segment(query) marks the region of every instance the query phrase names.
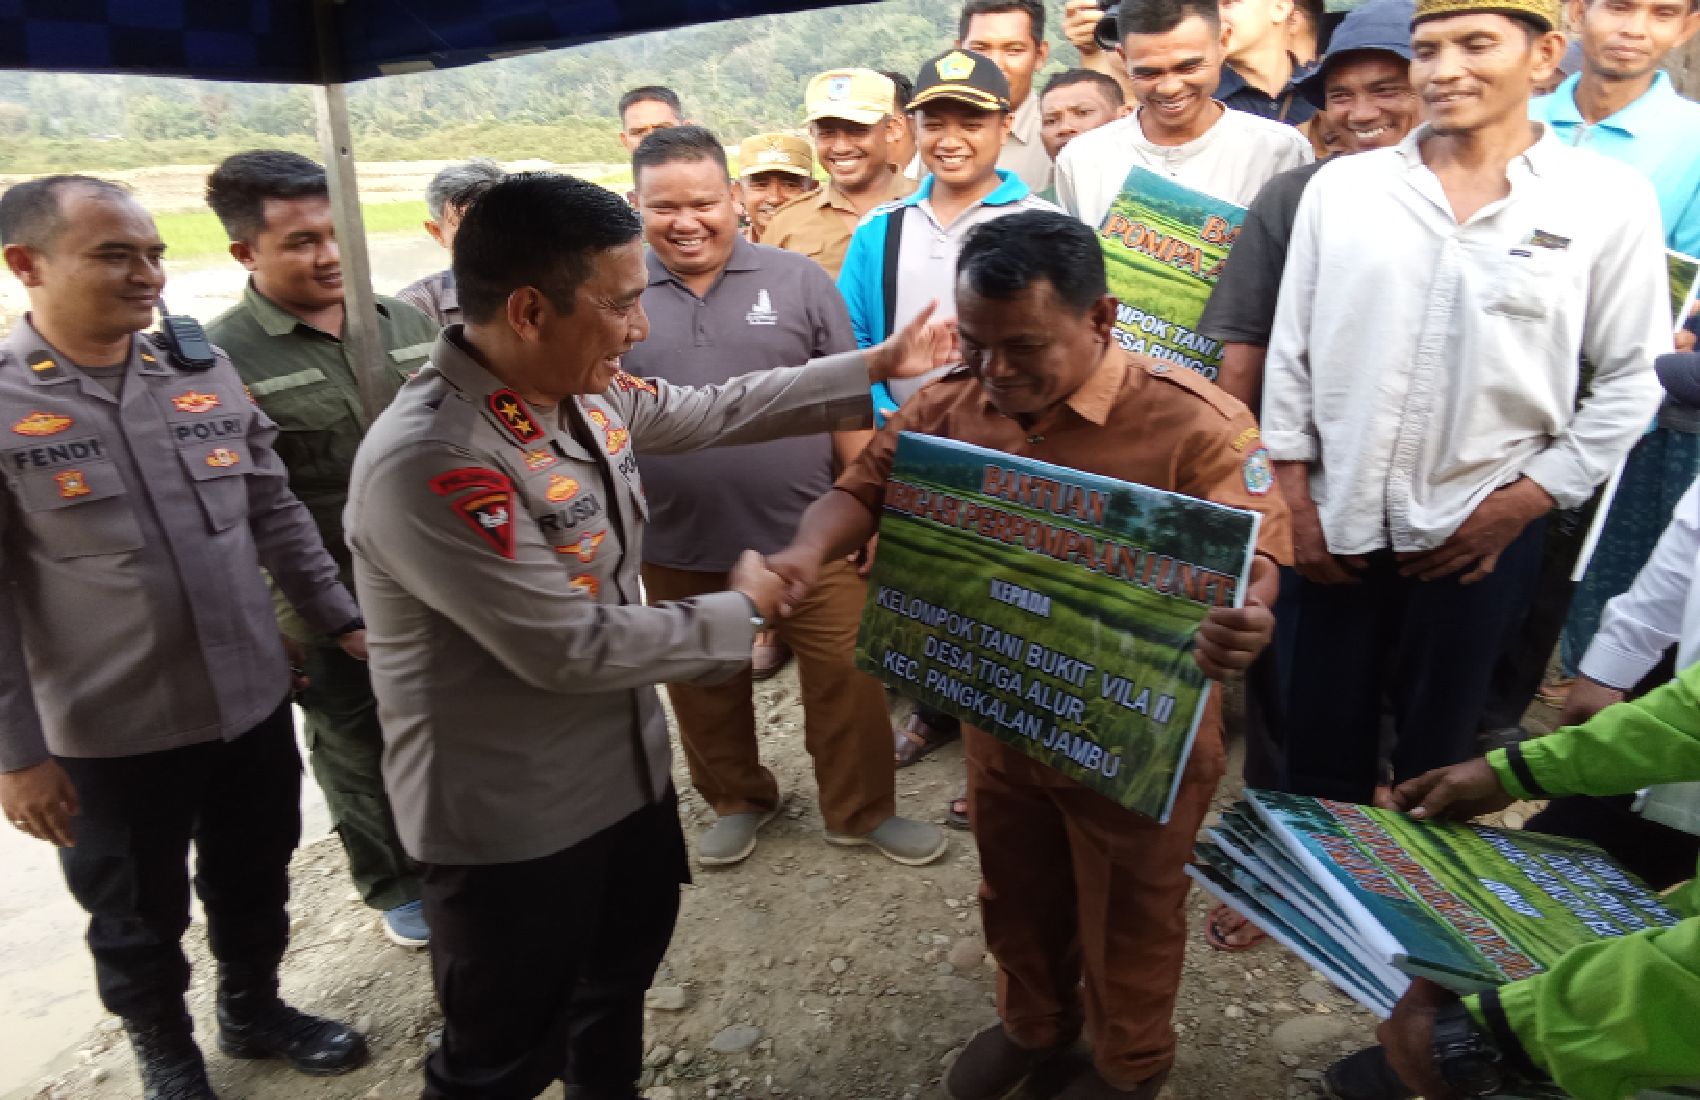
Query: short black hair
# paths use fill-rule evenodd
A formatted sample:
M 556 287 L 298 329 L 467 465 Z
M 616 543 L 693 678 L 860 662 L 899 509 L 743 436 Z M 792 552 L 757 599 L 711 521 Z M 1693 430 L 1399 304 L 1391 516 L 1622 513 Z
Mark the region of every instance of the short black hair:
M 1105 73 L 1082 68 L 1075 68 L 1056 74 L 1047 81 L 1039 96 L 1041 100 L 1055 89 L 1081 84 L 1091 85 L 1097 89 L 1112 107 L 1120 107 L 1126 104 L 1125 94 L 1121 84 Z
M 315 161 L 296 153 L 273 149 L 248 151 L 227 157 L 208 177 L 204 198 L 223 226 L 230 240 L 252 242 L 264 228 L 264 204 L 267 199 L 289 200 L 312 197 L 329 197 L 329 188 L 325 169 Z
M 901 114 L 906 113 L 909 103 L 914 95 L 914 83 L 908 75 L 895 71 L 881 71 L 882 75 L 891 80 L 894 86 L 894 100 L 895 108 L 894 113 Z M 1694 1 L 1700 4 L 1700 0 Z
M 623 128 L 625 113 L 630 106 L 640 102 L 651 101 L 660 103 L 670 108 L 682 120 L 684 111 L 678 94 L 668 87 L 657 85 L 648 85 L 634 88 L 624 93 L 618 101 L 618 113 Z
M 21 245 L 40 251 L 48 248 L 68 224 L 62 209 L 62 191 L 74 187 L 88 188 L 107 200 L 134 200 L 131 191 L 121 184 L 81 174 L 58 174 L 20 182 L 10 187 L 0 197 L 0 245 Z
M 1131 35 L 1163 34 L 1172 31 L 1188 18 L 1197 15 L 1213 28 L 1219 28 L 1221 24 L 1219 5 L 1215 0 L 1126 0 L 1121 4 L 1118 14 L 1117 31 L 1118 39 L 1124 41 Z
M 1064 305 L 1079 315 L 1108 293 L 1105 263 L 1096 232 L 1077 219 L 1054 211 L 1028 210 L 986 222 L 968 232 L 957 262 L 958 277 L 974 294 L 993 299 L 1009 299 L 1042 280 L 1048 282 Z
M 711 131 L 702 126 L 688 125 L 655 130 L 646 135 L 632 155 L 632 166 L 634 186 L 642 169 L 666 164 L 707 160 L 718 164 L 723 174 L 730 178 L 729 164 L 724 147 Z
M 522 287 L 535 287 L 562 313 L 571 312 L 578 287 L 589 275 L 596 254 L 630 243 L 641 235 L 641 219 L 622 198 L 604 188 L 572 176 L 548 171 L 511 174 L 476 197 L 466 212 L 452 247 L 452 267 L 463 317 L 473 323 L 489 322 L 500 315 L 510 294 Z
M 1045 22 L 1046 18 L 1044 5 L 1038 0 L 967 0 L 962 9 L 959 20 L 958 41 L 966 41 L 970 24 L 974 16 L 1009 13 L 1024 13 L 1029 19 L 1032 39 L 1036 44 L 1044 42 Z

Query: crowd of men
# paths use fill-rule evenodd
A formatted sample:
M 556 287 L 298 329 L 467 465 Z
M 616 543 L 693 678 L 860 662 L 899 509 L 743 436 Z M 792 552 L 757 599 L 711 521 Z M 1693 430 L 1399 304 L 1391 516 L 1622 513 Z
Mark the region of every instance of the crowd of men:
M 230 156 L 209 175 L 205 193 L 249 279 L 240 302 L 205 327 L 151 328 L 165 279 L 154 221 L 121 186 L 81 175 L 34 179 L 0 194 L 0 246 L 31 307 L 0 348 L 0 808 L 14 827 L 58 846 L 107 1008 L 124 1021 L 147 1100 L 214 1098 L 186 1008 L 190 846 L 217 974 L 218 1048 L 320 1075 L 347 1072 L 368 1056 L 363 1036 L 278 998 L 301 777 L 290 699 L 359 893 L 393 942 L 428 949 L 445 1028 L 423 1071 L 425 1098 L 638 1097 L 645 992 L 664 955 L 690 869 L 745 861 L 788 797 L 759 757 L 753 683 L 795 660 L 825 842 L 924 866 L 951 847 L 939 826 L 898 813 L 894 772 L 960 736 L 967 780 L 944 820 L 974 831 L 986 942 L 998 965 L 997 1019 L 969 1039 L 942 1082 L 953 1100 L 1004 1098 L 1087 1033 L 1093 1064 L 1061 1096 L 1154 1100 L 1171 1072 L 1191 845 L 1227 768 L 1220 692 L 1212 694 L 1167 823 L 1134 814 L 951 716 L 917 708 L 894 730 L 886 691 L 852 662 L 898 432 L 930 433 L 1260 512 L 1245 606 L 1211 610 L 1192 643 L 1207 677 L 1244 680 L 1247 783 L 1435 815 L 1480 812 L 1515 796 L 1551 799 L 1529 827 L 1595 840 L 1660 889 L 1691 879 L 1700 845 L 1700 770 L 1700 354 L 1671 308 L 1665 248 L 1700 253 L 1700 106 L 1676 95 L 1662 63 L 1700 29 L 1697 0 L 1429 0 L 1368 0 L 1337 22 L 1306 0 L 1125 0 L 1109 26 L 1093 0 L 1068 0 L 1063 30 L 1082 62 L 1035 87 L 1050 54 L 1036 0 L 968 0 L 954 42 L 909 75 L 846 65 L 811 78 L 794 129 L 732 136 L 693 125 L 669 88 L 633 88 L 618 103 L 631 193 L 475 160 L 443 169 L 426 190 L 427 230 L 452 260 L 378 305 L 381 377 L 354 363 L 326 173 L 305 156 L 267 149 Z M 1463 1000 L 1419 980 L 1380 1031 L 1402 1088 L 1438 1100 L 1550 1081 L 1586 1100 L 1700 1079 L 1700 919 L 1575 951 L 1547 973 Z M 1097 228 L 1135 166 L 1250 210 L 1199 327 L 1224 348 L 1217 378 L 1120 350 Z M 677 809 L 660 685 L 667 685 L 690 778 L 715 820 L 688 842 Z M 1517 722 L 1538 688 L 1562 702 L 1567 728 L 1531 741 Z M 1219 908 L 1203 934 L 1219 950 L 1255 949 L 1261 931 Z M 1570 584 L 1594 508 L 1606 508 L 1593 565 Z

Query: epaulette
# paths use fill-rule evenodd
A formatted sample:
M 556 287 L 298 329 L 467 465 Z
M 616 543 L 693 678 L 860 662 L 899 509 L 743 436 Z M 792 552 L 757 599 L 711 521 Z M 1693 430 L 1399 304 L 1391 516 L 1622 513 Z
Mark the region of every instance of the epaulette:
M 1150 376 L 1167 382 L 1191 393 L 1208 404 L 1226 419 L 1233 420 L 1243 415 L 1250 416 L 1249 410 L 1237 399 L 1200 374 L 1187 367 L 1140 355 L 1130 355 L 1130 365 Z

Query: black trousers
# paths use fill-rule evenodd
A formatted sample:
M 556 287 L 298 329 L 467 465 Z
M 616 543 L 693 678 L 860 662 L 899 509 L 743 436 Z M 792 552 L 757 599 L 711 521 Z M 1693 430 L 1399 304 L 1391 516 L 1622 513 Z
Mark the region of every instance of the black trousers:
M 82 811 L 73 821 L 74 845 L 59 852 L 69 890 L 90 916 L 87 941 L 94 960 L 99 994 L 107 1010 L 123 1018 L 144 1019 L 181 1012 L 190 969 L 179 942 L 190 921 L 188 858 L 192 842 L 195 853 L 194 887 L 205 908 L 209 945 L 223 973 L 261 979 L 275 974 L 288 942 L 288 864 L 299 839 L 301 766 L 287 700 L 267 719 L 234 740 L 118 758 L 57 758 L 77 791 Z
M 1280 739 L 1284 755 L 1284 788 L 1295 793 L 1368 803 L 1377 784 L 1383 712 L 1390 708 L 1396 733 L 1391 755 L 1396 782 L 1473 757 L 1480 715 L 1487 700 L 1491 672 L 1508 634 L 1526 613 L 1540 564 L 1545 522 L 1536 520 L 1503 551 L 1493 573 L 1469 586 L 1452 577 L 1426 582 L 1400 576 L 1394 554 L 1384 551 L 1371 555 L 1358 585 L 1322 585 L 1285 570 L 1277 610 Z
M 690 878 L 675 794 L 666 797 L 567 849 L 527 862 L 487 865 L 424 864 L 423 893 L 436 991 L 445 1019 L 442 1044 L 426 1064 L 425 1100 L 531 1100 L 558 1079 L 578 1089 L 568 1094 L 583 1100 L 636 1100 L 643 1053 L 643 999 L 671 939 L 679 905 L 679 886 Z

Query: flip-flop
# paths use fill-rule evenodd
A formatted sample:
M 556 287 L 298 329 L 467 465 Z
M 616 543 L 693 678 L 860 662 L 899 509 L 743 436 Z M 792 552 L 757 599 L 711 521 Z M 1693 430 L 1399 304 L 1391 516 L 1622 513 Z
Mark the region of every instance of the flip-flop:
M 902 724 L 893 729 L 895 766 L 899 769 L 913 765 L 958 736 L 956 732 L 942 733 L 924 720 L 919 713 L 907 717 Z
M 1225 905 L 1217 905 L 1207 916 L 1205 927 L 1205 938 L 1208 945 L 1217 950 L 1232 953 L 1242 952 L 1256 948 L 1268 939 L 1268 934 L 1254 924 L 1246 917 Z M 1236 943 L 1228 938 L 1249 929 L 1253 936 L 1244 943 Z M 1239 923 L 1229 927 L 1223 928 L 1224 918 L 1231 918 Z
M 966 782 L 964 782 L 958 793 L 948 805 L 945 822 L 947 826 L 961 830 L 971 830 L 971 825 L 969 813 Z

